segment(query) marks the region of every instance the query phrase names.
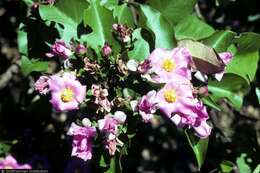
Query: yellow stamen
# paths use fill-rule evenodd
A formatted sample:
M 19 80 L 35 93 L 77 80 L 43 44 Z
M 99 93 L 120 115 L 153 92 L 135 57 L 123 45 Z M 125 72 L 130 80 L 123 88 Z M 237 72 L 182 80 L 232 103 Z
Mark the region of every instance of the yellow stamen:
M 168 58 L 164 60 L 162 64 L 162 67 L 165 71 L 170 72 L 175 69 L 176 64 L 175 63 L 172 59 Z
M 64 89 L 61 93 L 61 100 L 64 102 L 69 102 L 74 98 L 74 94 L 72 89 L 68 88 Z
M 4 169 L 15 169 L 11 166 L 5 166 Z
M 169 89 L 164 92 L 164 97 L 167 102 L 172 103 L 176 101 L 177 99 L 177 97 L 175 89 Z

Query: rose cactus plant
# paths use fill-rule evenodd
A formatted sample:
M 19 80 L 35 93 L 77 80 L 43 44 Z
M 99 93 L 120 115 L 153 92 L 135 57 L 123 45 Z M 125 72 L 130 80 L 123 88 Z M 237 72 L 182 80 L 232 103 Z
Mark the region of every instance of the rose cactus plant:
M 241 87 L 250 87 L 249 83 L 254 80 L 257 67 L 259 43 L 255 43 L 254 37 L 260 38 L 258 34 L 248 32 L 239 34 L 228 30 L 215 30 L 196 15 L 193 11 L 196 1 L 192 0 L 179 1 L 175 0 L 166 0 L 162 3 L 157 0 L 148 0 L 141 3 L 133 1 L 67 0 L 38 2 L 37 6 L 33 1 L 23 0 L 28 6 L 27 20 L 22 21 L 18 35 L 21 58 L 21 70 L 25 76 L 33 76 L 35 93 L 49 99 L 54 114 L 65 113 L 68 117 L 70 112 L 78 114 L 75 122 L 69 122 L 70 126 L 67 127 L 67 135 L 72 137 L 72 150 L 71 155 L 90 163 L 93 157 L 98 165 L 105 170 L 111 169 L 110 164 L 114 159 L 118 160 L 129 145 L 136 130 L 129 124 L 140 124 L 147 125 L 158 119 L 171 122 L 172 126 L 176 126 L 184 132 L 194 152 L 200 169 L 205 159 L 209 137 L 214 130 L 209 113 L 212 108 L 221 111 L 217 103 L 223 99 L 236 109 L 241 107 L 244 93 L 236 94 Z M 44 22 L 44 28 L 36 28 L 33 32 L 31 28 L 36 22 Z M 235 88 L 230 83 L 233 76 L 240 79 Z M 249 69 L 240 69 L 240 65 L 247 66 Z M 180 10 L 185 4 L 187 8 Z M 105 161 L 105 165 L 98 164 Z M 37 29 L 39 33 L 33 34 Z M 97 159 L 98 154 L 102 156 Z M 37 38 L 38 34 L 42 36 Z

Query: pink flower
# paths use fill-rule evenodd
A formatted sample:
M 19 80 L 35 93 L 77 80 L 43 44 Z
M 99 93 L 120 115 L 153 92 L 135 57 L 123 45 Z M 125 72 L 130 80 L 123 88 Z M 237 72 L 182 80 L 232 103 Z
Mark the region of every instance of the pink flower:
M 172 115 L 172 113 L 176 113 L 185 111 L 183 105 L 187 102 L 194 99 L 193 96 L 191 85 L 187 84 L 181 84 L 175 83 L 171 82 L 173 83 L 168 83 L 157 93 L 156 100 L 158 108 L 163 112 L 169 117 L 173 116 Z
M 52 97 L 50 101 L 55 109 L 58 111 L 62 111 L 78 109 L 78 107 L 79 103 L 83 102 L 84 99 L 86 94 L 86 86 L 84 86 L 77 80 L 75 75 L 71 73 L 67 72 L 66 72 L 61 76 L 58 74 L 51 76 L 49 80 L 48 81 Z
M 65 42 L 58 40 L 58 42 L 57 40 L 53 46 L 52 44 L 52 52 L 46 54 L 47 57 L 51 57 L 58 56 L 63 58 L 64 59 L 70 58 L 68 57 L 72 55 L 72 54 L 71 50 L 67 47 L 69 46 L 66 46 Z
M 219 53 L 219 56 L 220 58 L 224 63 L 226 65 L 231 61 L 233 57 L 232 53 L 228 52 L 222 52 L 224 53 Z M 214 75 L 217 80 L 220 81 L 222 78 L 224 74 L 225 69 L 224 67 L 224 70 L 221 72 Z
M 111 135 L 116 136 L 118 131 L 118 125 L 123 124 L 125 122 L 126 118 L 126 114 L 124 112 L 120 111 L 116 111 L 114 115 L 109 114 L 104 117 L 104 119 L 98 120 L 98 126 L 101 131 L 109 135 L 109 134 L 113 134 Z
M 78 44 L 76 48 L 75 49 L 75 53 L 79 55 L 85 54 L 87 52 L 87 48 L 82 44 Z
M 49 85 L 48 83 L 49 77 L 45 76 L 40 76 L 40 78 L 35 82 L 34 86 L 35 90 L 39 92 L 41 94 L 46 95 L 49 91 Z
M 21 165 L 17 163 L 16 159 L 10 155 L 8 156 L 4 159 L 0 159 L 0 169 L 31 169 L 31 166 L 28 164 Z
M 153 113 L 155 113 L 156 109 L 156 103 L 157 105 L 156 98 L 156 91 L 153 90 L 153 91 L 148 92 L 147 94 L 142 97 L 137 106 L 137 108 L 140 114 L 141 115 L 144 122 L 150 122 L 153 117 Z
M 157 48 L 150 54 L 149 59 L 152 67 L 149 71 L 156 74 L 157 75 L 152 78 L 155 82 L 160 83 L 165 83 L 174 81 L 179 82 L 184 81 L 191 80 L 191 71 L 188 69 L 191 62 L 191 56 L 186 48 L 175 48 L 172 50 L 168 50 L 160 48 Z
M 129 43 L 127 42 L 131 41 L 131 37 L 133 30 L 125 25 L 119 24 L 113 24 L 113 26 L 112 26 L 114 30 L 119 37 L 120 40 L 124 43 Z
M 73 142 L 72 147 L 73 147 L 71 156 L 75 156 L 78 157 L 84 160 L 84 161 L 89 160 L 92 158 L 92 142 L 93 138 L 96 134 L 96 129 L 92 127 L 88 126 L 89 127 L 81 127 L 77 125 L 74 123 L 72 123 L 70 129 L 69 129 L 67 134 L 73 136 Z
M 151 68 L 151 61 L 148 59 L 144 60 L 141 64 L 138 65 L 137 69 L 140 74 L 144 74 L 148 72 Z
M 92 87 L 92 94 L 96 97 L 95 102 L 97 104 L 101 106 L 101 111 L 103 112 L 104 110 L 108 112 L 112 111 L 111 110 L 111 104 L 107 98 L 108 94 L 108 93 L 107 89 L 101 89 L 103 88 L 99 85 L 97 85 L 93 84 Z
M 105 43 L 102 49 L 102 52 L 103 56 L 109 56 L 111 54 L 112 50 L 108 43 Z

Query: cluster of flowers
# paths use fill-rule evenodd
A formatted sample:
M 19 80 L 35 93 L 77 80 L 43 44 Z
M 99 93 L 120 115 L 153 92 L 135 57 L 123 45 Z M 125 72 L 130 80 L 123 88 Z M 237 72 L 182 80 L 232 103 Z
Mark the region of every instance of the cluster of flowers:
M 9 155 L 7 157 L 3 159 L 4 158 L 0 158 L 0 169 L 31 169 L 31 166 L 29 164 L 25 164 L 21 165 L 17 163 L 16 159 L 13 156 Z
M 198 98 L 194 88 L 191 82 L 192 76 L 192 58 L 187 49 L 182 47 L 178 47 L 172 50 L 167 50 L 159 48 L 155 49 L 145 61 L 139 64 L 132 60 L 128 61 L 128 67 L 133 71 L 138 71 L 142 76 L 144 78 L 151 82 L 165 85 L 158 91 L 152 90 L 142 97 L 140 101 L 132 101 L 131 103 L 133 110 L 138 111 L 144 122 L 151 122 L 153 115 L 158 109 L 179 127 L 184 127 L 193 128 L 197 136 L 201 138 L 207 138 L 210 134 L 212 129 L 206 122 L 209 117 L 206 108 Z M 230 53 L 223 53 L 219 56 L 226 65 L 231 60 L 232 56 Z M 220 79 L 223 75 L 224 69 L 222 73 L 216 74 Z M 207 91 L 207 85 L 203 89 Z
M 158 84 L 163 87 L 159 91 L 151 90 L 139 100 L 132 100 L 130 103 L 132 107 L 133 111 L 139 112 L 144 122 L 150 122 L 154 116 L 155 112 L 159 110 L 167 117 L 179 127 L 192 128 L 197 136 L 201 138 L 205 138 L 209 136 L 212 128 L 208 125 L 207 121 L 209 117 L 206 108 L 200 100 L 191 82 L 192 76 L 192 57 L 186 48 L 182 47 L 178 47 L 171 50 L 157 48 L 151 53 L 147 59 L 140 63 L 130 60 L 127 64 L 129 71 L 137 71 L 147 81 Z M 113 105 L 107 98 L 109 94 L 107 89 L 105 89 L 100 85 L 93 84 L 91 88 L 92 94 L 95 98 L 93 102 L 99 106 L 98 112 L 105 113 L 103 119 L 97 120 L 97 123 L 93 123 L 85 117 L 82 121 L 83 126 L 72 123 L 67 134 L 73 136 L 73 144 L 72 155 L 83 159 L 88 160 L 92 158 L 92 151 L 93 139 L 101 132 L 104 138 L 104 145 L 110 155 L 114 155 L 118 146 L 122 146 L 123 142 L 118 139 L 120 128 L 125 122 L 127 118 L 126 114 L 121 111 L 117 111 L 112 114 L 110 112 Z M 73 72 L 63 72 L 49 76 L 42 76 L 35 82 L 35 90 L 44 95 L 50 92 L 51 96 L 50 102 L 56 111 L 67 111 L 79 109 L 80 105 L 86 99 L 86 86 L 81 84 Z M 51 48 L 51 52 L 46 54 L 47 57 L 60 57 L 63 62 L 65 68 L 69 66 L 69 57 L 75 54 L 84 56 L 85 71 L 93 75 L 101 67 L 97 63 L 90 60 L 83 55 L 87 52 L 87 48 L 83 45 L 79 43 L 76 47 L 68 46 L 62 41 L 58 40 Z M 132 31 L 123 25 L 115 24 L 112 28 L 119 33 L 119 39 L 123 42 L 128 42 Z M 111 54 L 112 50 L 106 42 L 102 49 L 102 55 L 107 57 Z M 228 63 L 233 56 L 229 53 L 225 53 L 220 55 L 223 62 Z M 215 75 L 221 78 L 223 72 Z M 207 92 L 207 86 L 203 89 Z

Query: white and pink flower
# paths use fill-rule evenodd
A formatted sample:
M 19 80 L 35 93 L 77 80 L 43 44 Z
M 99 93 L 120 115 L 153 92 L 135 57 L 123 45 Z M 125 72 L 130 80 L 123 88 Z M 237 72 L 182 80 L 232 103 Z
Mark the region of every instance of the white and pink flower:
M 0 159 L 0 169 L 32 169 L 30 165 L 28 164 L 18 164 L 16 160 L 13 156 L 10 155 L 5 158 L 3 159 Z
M 65 111 L 78 109 L 79 104 L 82 103 L 85 98 L 86 94 L 86 86 L 84 86 L 77 80 L 75 75 L 72 73 L 66 72 L 61 75 L 58 74 L 51 76 L 49 80 L 48 79 L 49 88 L 51 92 L 52 97 L 50 101 L 55 109 L 55 110 L 60 111 Z
M 72 152 L 71 155 L 74 156 L 78 157 L 84 160 L 85 161 L 90 160 L 92 157 L 92 151 L 93 139 L 96 134 L 96 130 L 94 127 L 88 126 L 83 127 L 79 126 L 74 123 L 72 123 L 67 133 L 68 135 L 73 136 Z

